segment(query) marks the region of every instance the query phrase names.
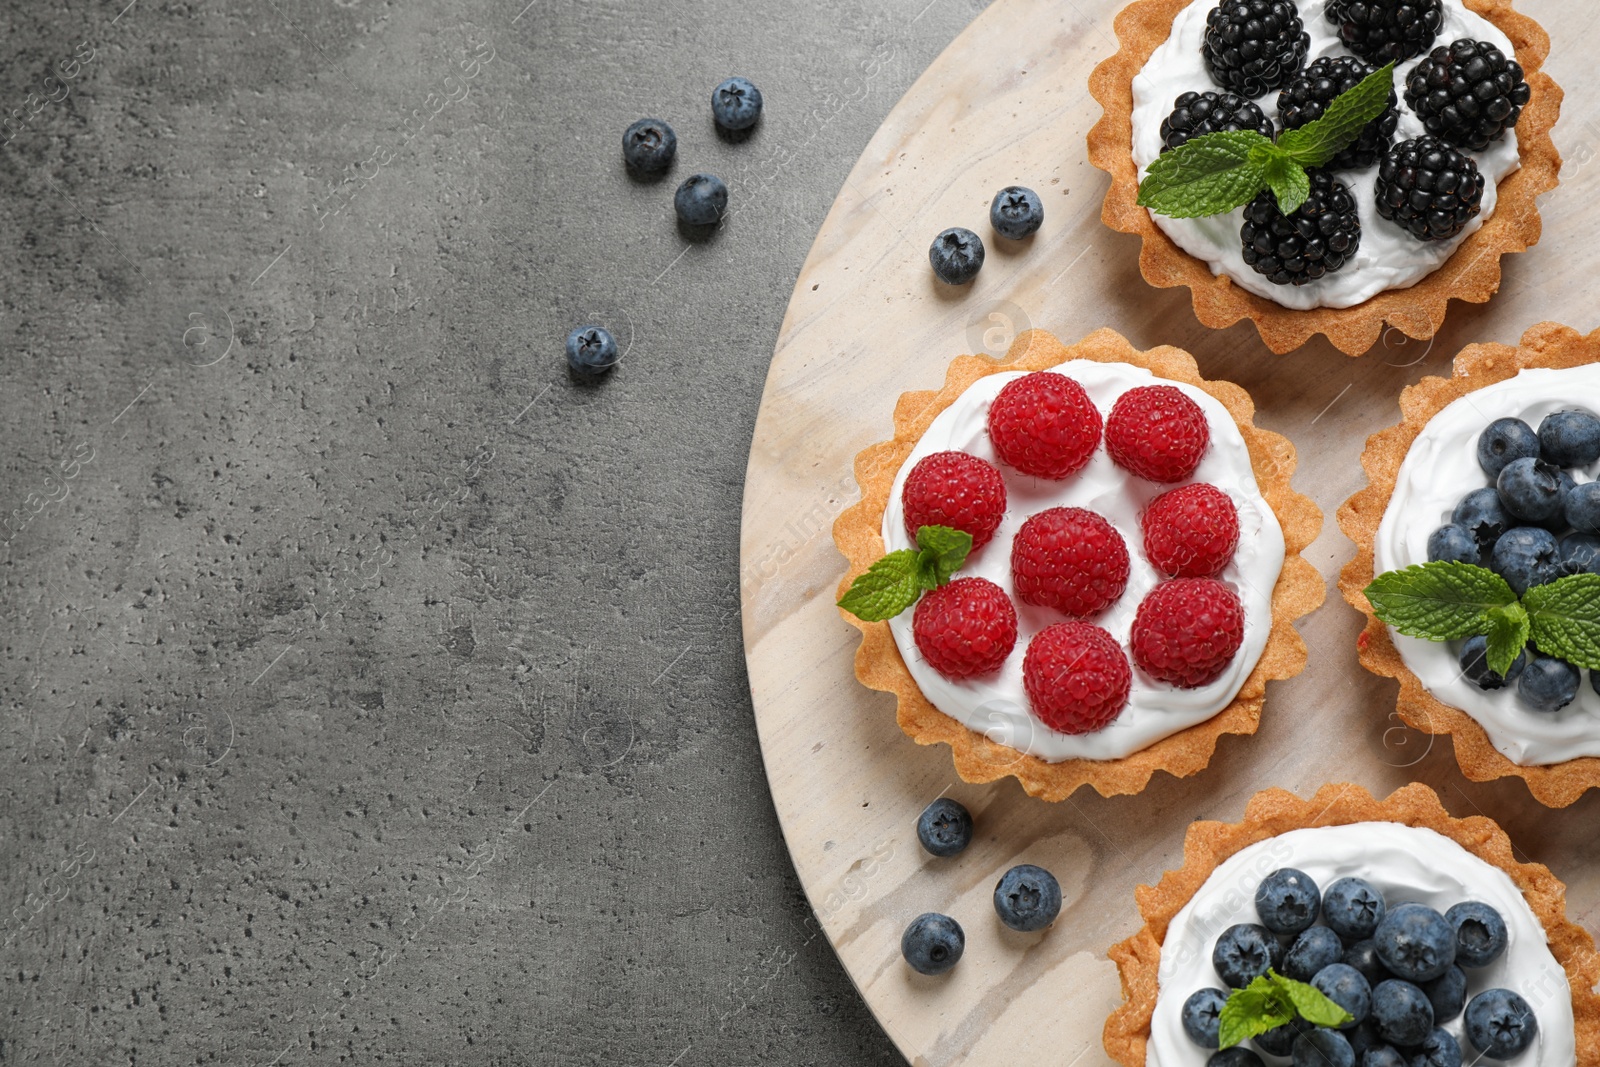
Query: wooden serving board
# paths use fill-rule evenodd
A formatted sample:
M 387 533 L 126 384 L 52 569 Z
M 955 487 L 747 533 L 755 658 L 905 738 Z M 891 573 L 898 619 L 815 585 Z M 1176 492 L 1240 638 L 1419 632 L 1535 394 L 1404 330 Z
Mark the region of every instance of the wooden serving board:
M 1424 375 L 1446 373 L 1455 351 L 1474 341 L 1515 342 L 1529 324 L 1552 318 L 1586 332 L 1600 325 L 1600 83 L 1590 57 L 1600 55 L 1600 9 L 1584 0 L 1523 0 L 1517 6 L 1545 24 L 1555 44 L 1547 69 L 1568 94 L 1555 139 L 1567 160 L 1561 187 L 1541 200 L 1545 239 L 1527 254 L 1506 258 L 1503 291 L 1487 306 L 1456 305 L 1432 344 L 1392 335 L 1362 358 L 1347 358 L 1320 341 L 1287 356 L 1272 356 L 1247 324 L 1216 333 L 1195 322 L 1187 290 L 1153 290 L 1139 276 L 1137 239 L 1108 231 L 1098 217 L 1108 179 L 1086 163 L 1085 135 L 1100 113 L 1085 89 L 1091 68 L 1116 48 L 1111 28 L 1118 0 L 996 0 L 919 79 L 877 132 L 845 183 L 805 263 L 778 340 L 752 444 L 744 499 L 741 576 L 744 636 L 755 711 L 772 793 L 794 862 L 824 931 L 885 1030 L 914 1065 L 1107 1062 L 1099 1034 L 1121 991 L 1105 949 L 1139 927 L 1132 889 L 1179 864 L 1184 827 L 1195 818 L 1238 819 L 1251 792 L 1274 785 L 1308 795 L 1327 780 L 1355 780 L 1381 795 L 1413 779 L 1432 785 L 1455 815 L 1487 814 L 1502 822 L 1525 857 L 1549 864 L 1570 886 L 1569 915 L 1584 924 L 1600 903 L 1600 795 L 1553 813 L 1534 802 L 1518 779 L 1478 785 L 1460 775 L 1447 739 L 1414 734 L 1393 717 L 1395 685 L 1364 673 L 1354 655 L 1360 620 L 1332 587 L 1337 570 L 1354 552 L 1332 522 L 1336 506 L 1365 483 L 1357 460 L 1367 435 L 1397 421 L 1400 389 Z M 1325 510 L 1324 533 L 1305 555 L 1329 581 L 1328 603 L 1302 623 L 1311 663 L 1300 678 L 1271 685 L 1258 735 L 1223 738 L 1209 769 L 1185 781 L 1158 774 L 1144 794 L 1107 800 L 1086 789 L 1054 806 L 1026 797 L 1013 780 L 973 787 L 956 779 L 947 748 L 919 748 L 897 729 L 892 698 L 858 685 L 851 662 L 860 637 L 832 605 L 844 564 L 831 542 L 830 524 L 858 496 L 851 464 L 859 449 L 891 436 L 891 409 L 902 391 L 939 387 L 950 359 L 965 352 L 1001 355 L 1020 329 L 1042 326 L 1069 342 L 1106 325 L 1145 348 L 1169 342 L 1195 353 L 1206 376 L 1236 381 L 1256 398 L 1258 424 L 1289 436 L 1300 452 L 1296 484 Z M 989 898 L 1000 873 L 1018 861 L 1049 867 L 1064 886 L 1063 915 L 1043 934 L 1015 935 L 996 921 Z M 948 976 L 916 976 L 899 960 L 898 938 L 910 918 L 930 909 L 955 915 L 967 931 L 966 957 Z M 975 844 L 954 861 L 928 858 L 915 842 L 915 816 L 941 792 L 960 798 L 978 819 Z M 960 224 L 984 235 L 989 259 L 973 286 L 952 290 L 933 279 L 925 254 L 934 234 Z M 1043 231 L 1019 246 L 992 239 L 986 215 L 993 192 L 1012 182 L 1034 187 L 1046 203 Z

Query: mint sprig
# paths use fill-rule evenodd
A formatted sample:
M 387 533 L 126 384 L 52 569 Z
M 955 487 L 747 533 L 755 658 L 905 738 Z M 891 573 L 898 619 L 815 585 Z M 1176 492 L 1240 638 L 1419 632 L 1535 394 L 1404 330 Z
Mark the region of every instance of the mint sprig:
M 1249 985 L 1230 994 L 1219 1015 L 1219 1048 L 1227 1049 L 1300 1018 L 1316 1026 L 1337 1027 L 1353 1021 L 1352 1015 L 1313 986 L 1284 977 L 1269 969 L 1266 974 L 1256 977 Z
M 1276 142 L 1255 130 L 1223 131 L 1204 135 L 1164 153 L 1151 163 L 1140 184 L 1137 204 L 1172 218 L 1193 218 L 1225 213 L 1250 202 L 1264 189 L 1272 189 L 1281 213 L 1292 214 L 1310 197 L 1309 169 L 1322 166 L 1355 140 L 1365 127 L 1387 109 L 1394 90 L 1392 62 L 1336 98 L 1319 119 L 1281 134 Z
M 1435 561 L 1381 574 L 1364 591 L 1376 617 L 1403 635 L 1439 642 L 1485 635 L 1487 666 L 1502 678 L 1530 642 L 1539 651 L 1585 669 L 1600 670 L 1600 574 L 1575 574 L 1530 589 L 1519 599 L 1502 577 L 1485 568 L 1460 562 Z
M 897 615 L 913 605 L 923 593 L 948 584 L 965 561 L 972 548 L 972 538 L 969 533 L 944 526 L 921 526 L 917 534 L 917 549 L 904 549 L 889 553 L 871 565 L 868 571 L 858 576 L 838 603 L 839 607 L 867 622 L 884 621 Z

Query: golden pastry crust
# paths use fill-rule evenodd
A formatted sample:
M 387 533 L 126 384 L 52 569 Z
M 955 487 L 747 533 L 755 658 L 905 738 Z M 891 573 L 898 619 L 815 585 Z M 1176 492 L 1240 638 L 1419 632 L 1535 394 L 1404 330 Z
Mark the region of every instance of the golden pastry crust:
M 1069 347 L 1045 331 L 1031 330 L 1018 337 L 1003 361 L 964 355 L 952 361 L 942 390 L 903 393 L 895 406 L 895 438 L 862 450 L 854 464 L 863 499 L 840 515 L 833 528 L 835 542 L 850 564 L 838 594 L 886 552 L 881 525 L 895 476 L 934 418 L 981 377 L 997 372 L 1046 369 L 1074 359 L 1130 364 L 1204 390 L 1229 409 L 1248 447 L 1258 488 L 1282 525 L 1287 553 L 1272 599 L 1273 626 L 1261 658 L 1233 701 L 1215 716 L 1123 758 L 1102 761 L 1079 759 L 1050 763 L 993 741 L 940 711 L 925 698 L 906 667 L 886 622 L 867 623 L 841 610 L 841 616 L 864 634 L 856 656 L 856 675 L 865 686 L 898 696 L 898 724 L 918 744 L 949 744 L 958 775 L 967 782 L 984 783 L 1014 775 L 1030 795 L 1057 802 L 1087 783 L 1105 796 L 1139 793 L 1158 769 L 1182 778 L 1205 768 L 1222 734 L 1252 734 L 1257 728 L 1267 680 L 1290 678 L 1304 669 L 1307 650 L 1292 622 L 1321 605 L 1325 586 L 1316 570 L 1298 555 L 1321 532 L 1322 514 L 1310 499 L 1293 491 L 1290 484 L 1297 457 L 1287 438 L 1253 426 L 1254 406 L 1247 393 L 1233 383 L 1203 380 L 1191 355 L 1171 346 L 1140 352 L 1116 332 L 1103 328 Z
M 1090 79 L 1090 91 L 1105 113 L 1088 134 L 1089 161 L 1112 177 L 1101 216 L 1112 229 L 1142 237 L 1140 269 L 1147 282 L 1158 287 L 1189 286 L 1196 317 L 1206 326 L 1221 330 L 1246 317 L 1254 322 L 1264 343 L 1277 354 L 1295 350 L 1319 332 L 1344 353 L 1357 357 L 1372 348 L 1387 326 L 1417 339 L 1432 338 L 1442 323 L 1450 299 L 1486 303 L 1501 286 L 1501 255 L 1524 251 L 1538 241 L 1542 230 L 1535 197 L 1557 186 L 1561 160 L 1549 134 L 1560 112 L 1563 92 L 1541 68 L 1549 52 L 1549 37 L 1535 21 L 1514 11 L 1509 0 L 1462 0 L 1466 7 L 1496 25 L 1512 42 L 1532 93 L 1516 128 L 1522 167 L 1499 183 L 1496 212 L 1440 268 L 1409 288 L 1387 291 L 1349 309 L 1292 310 L 1248 292 L 1180 248 L 1153 221 L 1147 209 L 1137 206 L 1138 176 L 1132 157 L 1133 79 L 1170 34 L 1172 20 L 1191 0 L 1135 0 L 1115 17 L 1120 51 L 1097 66 Z
M 1119 969 L 1125 1003 L 1107 1019 L 1102 1040 L 1109 1055 L 1125 1067 L 1146 1067 L 1146 1048 L 1157 998 L 1161 946 L 1171 922 L 1222 862 L 1252 844 L 1297 829 L 1382 821 L 1430 829 L 1456 842 L 1466 851 L 1507 872 L 1546 932 L 1551 953 L 1567 973 L 1572 998 L 1578 1065 L 1600 1064 L 1600 998 L 1592 991 L 1600 976 L 1600 965 L 1591 936 L 1565 915 L 1565 887 L 1544 865 L 1517 863 L 1509 837 L 1489 817 L 1452 818 L 1429 787 L 1413 782 L 1380 801 L 1357 784 L 1328 784 L 1307 800 L 1277 788 L 1257 793 L 1247 804 L 1243 821 L 1233 824 L 1206 821 L 1193 823 L 1186 833 L 1183 867 L 1165 873 L 1157 886 L 1139 886 L 1135 895 L 1145 925 L 1132 937 L 1110 948 L 1109 956 Z
M 1369 438 L 1361 460 L 1370 484 L 1339 507 L 1338 526 L 1357 546 L 1357 556 L 1342 569 L 1339 585 L 1346 600 L 1369 617 L 1359 643 L 1360 662 L 1371 672 L 1399 680 L 1397 712 L 1405 723 L 1428 734 L 1452 734 L 1457 760 L 1468 779 L 1482 782 L 1508 776 L 1523 777 L 1535 799 L 1552 808 L 1568 807 L 1588 789 L 1600 786 L 1600 758 L 1586 757 L 1546 766 L 1518 766 L 1495 748 L 1483 727 L 1472 716 L 1435 698 L 1405 666 L 1385 624 L 1376 618 L 1363 592 L 1375 576 L 1374 546 L 1378 529 L 1395 489 L 1401 466 L 1414 440 L 1437 412 L 1464 395 L 1512 377 L 1525 368 L 1566 368 L 1600 362 L 1600 330 L 1585 337 L 1560 324 L 1545 322 L 1528 329 L 1516 348 L 1495 344 L 1470 345 L 1457 355 L 1451 378 L 1426 377 L 1401 393 L 1402 423 Z

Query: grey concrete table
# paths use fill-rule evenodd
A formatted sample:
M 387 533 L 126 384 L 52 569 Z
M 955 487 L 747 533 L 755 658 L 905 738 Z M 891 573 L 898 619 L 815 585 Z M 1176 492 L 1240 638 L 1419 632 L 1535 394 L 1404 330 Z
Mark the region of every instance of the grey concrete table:
M 813 234 L 863 145 L 904 89 L 982 5 L 980 0 L 830 0 L 808 5 L 484 0 L 407 4 L 370 0 L 75 0 L 49 5 L 12 2 L 4 26 L 0 405 L 0 606 L 5 618 L 0 752 L 0 1063 L 835 1064 L 897 1060 L 812 923 L 772 814 L 750 715 L 737 614 L 740 482 L 760 387 L 787 297 Z M 686 242 L 670 215 L 675 181 L 700 168 L 729 180 L 734 213 L 709 243 Z M 673 180 L 632 182 L 618 161 L 621 129 L 645 113 L 668 118 L 682 138 Z M 603 321 L 631 347 L 611 380 L 590 388 L 568 380 L 559 348 L 569 327 Z M 710 87 L 731 72 L 753 76 L 767 94 L 767 118 L 746 142 L 719 139 L 708 116 Z

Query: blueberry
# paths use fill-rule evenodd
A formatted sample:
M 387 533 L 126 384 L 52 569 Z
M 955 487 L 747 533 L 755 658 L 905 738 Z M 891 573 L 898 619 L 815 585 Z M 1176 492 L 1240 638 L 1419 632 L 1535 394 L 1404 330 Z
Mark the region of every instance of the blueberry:
M 1378 1032 L 1376 1023 L 1370 1016 L 1349 1030 L 1343 1031 L 1359 1060 L 1368 1050 L 1386 1046 Z
M 1295 1040 L 1303 1033 L 1313 1027 L 1299 1018 L 1259 1035 L 1254 1038 L 1255 1044 L 1264 1051 L 1273 1056 L 1290 1057 Z
M 1548 714 L 1559 711 L 1575 699 L 1582 676 L 1578 668 L 1564 660 L 1535 654 L 1518 681 L 1517 690 L 1520 700 L 1534 711 Z
M 1560 539 L 1558 546 L 1562 575 L 1586 573 L 1600 574 L 1600 536 L 1580 532 L 1568 534 Z
M 1508 464 L 1497 477 L 1496 487 L 1503 504 L 1512 515 L 1530 522 L 1541 522 L 1558 515 L 1561 505 L 1560 468 L 1541 460 L 1523 458 Z
M 940 280 L 950 285 L 961 285 L 972 281 L 983 265 L 985 252 L 981 239 L 971 231 L 957 226 L 942 232 L 936 237 L 929 250 L 929 259 L 935 273 Z
M 598 326 L 580 326 L 571 331 L 566 340 L 565 349 L 568 366 L 574 374 L 590 377 L 597 377 L 611 370 L 620 358 L 615 340 L 607 330 Z
M 1478 566 L 1481 562 L 1481 548 L 1475 537 L 1466 527 L 1450 524 L 1439 528 L 1428 538 L 1427 551 L 1429 562 L 1442 561 L 1463 562 Z
M 1451 520 L 1452 524 L 1464 527 L 1474 535 L 1486 557 L 1500 536 L 1517 524 L 1501 501 L 1497 490 L 1490 486 L 1469 492 L 1455 508 Z
M 1495 545 L 1490 562 L 1491 569 L 1502 576 L 1519 597 L 1530 588 L 1554 581 L 1561 576 L 1559 546 L 1553 534 L 1537 527 L 1521 526 L 1506 532 Z
M 1207 1059 L 1207 1067 L 1264 1067 L 1263 1062 L 1258 1054 L 1253 1051 L 1242 1046 L 1234 1047 L 1214 1053 Z
M 951 917 L 937 913 L 925 913 L 911 922 L 903 934 L 901 944 L 902 955 L 910 966 L 921 974 L 930 975 L 942 974 L 956 965 L 964 951 L 964 933 L 958 922 Z
M 712 111 L 716 125 L 731 131 L 739 131 L 747 129 L 755 124 L 761 115 L 763 100 L 761 92 L 752 82 L 742 77 L 730 77 L 716 87 L 712 95 Z
M 1380 1036 L 1392 1044 L 1403 1047 L 1415 1046 L 1423 1042 L 1434 1027 L 1432 1007 L 1424 992 L 1412 983 L 1390 978 L 1372 989 L 1371 1012 Z
M 1574 487 L 1567 492 L 1564 501 L 1564 517 L 1567 525 L 1581 533 L 1590 534 L 1600 532 L 1600 482 L 1589 482 Z
M 1392 976 L 1377 954 L 1375 942 L 1370 939 L 1365 939 L 1350 946 L 1346 951 L 1341 961 L 1353 967 L 1364 976 L 1373 987 Z
M 687 226 L 708 226 L 717 224 L 727 211 L 728 190 L 721 178 L 706 174 L 694 174 L 684 181 L 677 190 L 674 197 L 674 205 L 677 216 Z
M 1577 484 L 1571 473 L 1565 470 L 1557 470 L 1557 476 L 1561 505 L 1553 516 L 1535 524 L 1559 536 L 1568 530 L 1570 526 L 1567 516 L 1568 504 L 1577 488 Z
M 1588 467 L 1600 459 L 1600 419 L 1588 412 L 1576 411 L 1562 411 L 1543 418 L 1538 431 L 1538 436 L 1542 457 L 1548 462 L 1562 468 Z
M 1307 1031 L 1296 1038 L 1292 1048 L 1292 1067 L 1355 1067 L 1355 1055 L 1347 1039 L 1337 1030 L 1318 1027 Z
M 942 857 L 955 856 L 969 845 L 973 835 L 973 820 L 967 808 L 949 797 L 940 797 L 927 806 L 917 821 L 917 836 L 923 848 L 932 855 Z
M 1051 924 L 1059 914 L 1063 902 L 1060 887 L 1055 877 L 1042 868 L 1027 863 L 1013 867 L 1004 874 L 996 886 L 993 897 L 996 913 L 1004 924 L 1014 930 L 1029 932 L 1043 929 Z
M 995 195 L 991 205 L 990 216 L 991 226 L 999 236 L 1013 240 L 1021 240 L 1038 231 L 1043 222 L 1043 208 L 1041 200 L 1033 190 L 1022 186 L 1008 186 Z
M 1362 1067 L 1408 1067 L 1406 1057 L 1392 1046 L 1384 1044 L 1373 1047 L 1363 1054 Z
M 1456 930 L 1438 911 L 1424 905 L 1405 902 L 1388 911 L 1375 932 L 1374 938 L 1377 954 L 1385 966 L 1398 977 L 1409 982 L 1426 981 L 1440 976 L 1454 963 L 1456 948 Z
M 1481 467 L 1492 478 L 1497 477 L 1507 464 L 1515 460 L 1525 458 L 1537 458 L 1540 454 L 1540 439 L 1527 423 L 1517 418 L 1502 418 L 1494 421 L 1478 438 L 1477 455 Z
M 1453 966 L 1438 978 L 1421 984 L 1421 988 L 1433 1007 L 1435 1023 L 1440 1024 L 1450 1021 L 1460 1014 L 1466 1001 L 1467 978 L 1460 965 L 1460 956 L 1458 947 L 1458 964 Z
M 1212 957 L 1214 968 L 1226 985 L 1232 988 L 1242 988 L 1269 969 L 1276 969 L 1281 962 L 1283 949 L 1276 937 L 1264 926 L 1253 924 L 1237 924 L 1224 931 L 1214 947 Z
M 1353 941 L 1371 937 L 1385 913 L 1385 903 L 1381 894 L 1369 883 L 1357 877 L 1343 877 L 1332 883 L 1324 893 L 1322 904 L 1322 917 L 1331 929 L 1341 937 Z
M 1353 1016 L 1352 1021 L 1339 1029 L 1347 1029 L 1366 1019 L 1370 1010 L 1370 987 L 1366 979 L 1351 966 L 1341 963 L 1335 963 L 1325 968 L 1314 977 L 1311 983 L 1318 990 Z
M 1271 873 L 1258 885 L 1255 895 L 1255 907 L 1262 924 L 1273 932 L 1281 934 L 1296 934 L 1308 928 L 1314 923 L 1320 912 L 1320 889 L 1312 879 L 1303 872 L 1292 868 L 1282 868 Z
M 1468 1040 L 1479 1052 L 1497 1059 L 1508 1059 L 1526 1050 L 1537 1035 L 1537 1020 L 1529 1004 L 1517 993 L 1504 989 L 1491 989 L 1474 996 L 1465 1009 L 1465 1029 Z
M 1492 671 L 1487 662 L 1487 637 L 1479 635 L 1466 640 L 1459 655 L 1459 663 L 1464 676 L 1479 689 L 1487 691 L 1501 689 L 1509 682 L 1515 682 L 1523 672 L 1527 658 L 1526 651 L 1520 652 L 1504 677 Z
M 1456 930 L 1457 950 L 1456 962 L 1464 967 L 1478 968 L 1489 965 L 1503 953 L 1508 943 L 1508 928 L 1499 912 L 1491 906 L 1477 901 L 1463 901 L 1446 910 L 1445 919 Z
M 1286 977 L 1303 982 L 1309 982 L 1319 972 L 1330 965 L 1340 962 L 1344 949 L 1340 936 L 1327 926 L 1312 926 L 1300 934 L 1289 946 L 1284 956 L 1282 972 Z
M 1459 1043 L 1449 1032 L 1441 1028 L 1435 1028 L 1419 1046 L 1413 1050 L 1409 1060 L 1409 1067 L 1462 1067 L 1463 1057 Z
M 623 135 L 623 155 L 627 165 L 643 173 L 658 173 L 670 167 L 675 159 L 677 144 L 677 137 L 672 127 L 663 120 L 652 118 L 643 118 L 630 125 Z
M 1181 1013 L 1181 1023 L 1186 1034 L 1197 1046 L 1209 1049 L 1217 1049 L 1219 1044 L 1220 1015 L 1229 995 L 1221 989 L 1204 988 L 1193 993 L 1184 1003 Z

